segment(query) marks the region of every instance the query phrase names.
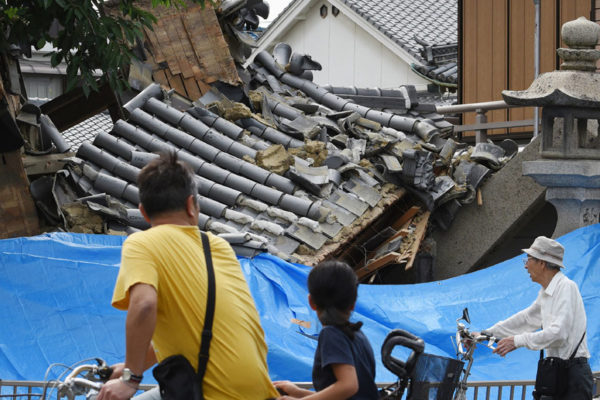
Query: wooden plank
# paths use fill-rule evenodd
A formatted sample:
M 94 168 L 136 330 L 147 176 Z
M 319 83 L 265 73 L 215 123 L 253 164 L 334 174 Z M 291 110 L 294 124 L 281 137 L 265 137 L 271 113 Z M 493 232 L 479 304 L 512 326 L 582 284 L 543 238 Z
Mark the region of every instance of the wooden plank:
M 421 219 L 417 222 L 415 231 L 414 236 L 415 240 L 409 250 L 405 254 L 409 255 L 408 261 L 405 267 L 406 270 L 412 268 L 414 261 L 420 247 L 421 243 L 425 236 L 426 231 L 430 215 L 430 211 L 427 211 L 421 215 Z
M 178 60 L 178 64 L 181 71 L 182 77 L 184 80 L 190 78 L 194 76 L 194 71 L 193 73 L 192 67 L 188 59 L 179 56 Z
M 150 44 L 152 55 L 155 63 L 160 63 L 165 61 L 165 58 L 161 50 L 159 40 L 155 31 L 145 28 L 144 31 L 148 40 Z M 155 23 L 154 25 L 155 29 L 157 26 Z
M 205 83 L 201 80 L 196 80 L 197 83 L 201 93 L 202 96 L 211 90 L 211 86 Z
M 491 24 L 492 28 L 492 78 L 491 80 L 492 92 L 490 100 L 502 100 L 501 92 L 507 87 L 508 52 L 506 28 L 507 24 L 507 7 L 506 2 L 502 1 L 493 1 L 492 22 Z M 488 113 L 488 122 L 504 121 L 508 121 L 508 109 L 496 110 Z M 506 129 L 488 131 L 488 135 L 508 133 Z
M 39 223 L 37 214 L 34 203 L 29 190 L 29 182 L 24 170 L 20 150 L 0 154 L 0 238 L 9 238 L 23 236 L 30 236 L 39 234 Z
M 402 230 L 379 246 L 378 249 L 400 236 L 410 237 L 412 240 L 410 247 L 402 253 L 394 252 L 390 252 L 372 261 L 368 264 L 356 270 L 357 275 L 359 279 L 363 279 L 369 276 L 385 266 L 392 264 L 398 264 L 406 262 L 405 271 L 411 268 L 425 234 L 430 215 L 429 210 L 415 217 L 417 218 L 413 235 L 406 235 L 406 229 Z M 408 219 L 403 226 L 405 229 L 416 221 Z M 373 254 L 377 253 L 376 249 Z
M 541 0 L 540 33 L 540 73 L 549 72 L 558 69 L 556 51 L 556 49 L 559 45 L 556 40 L 556 31 L 560 28 L 556 26 L 556 0 Z
M 197 82 L 196 81 L 193 77 L 189 77 L 191 78 L 183 79 L 184 83 L 187 95 L 187 96 L 190 100 L 194 101 L 198 99 L 202 96 L 202 94 L 199 87 Z
M 153 71 L 153 77 L 154 81 L 159 83 L 165 88 L 169 89 L 170 85 L 164 70 L 160 69 L 160 70 Z
M 179 75 L 175 75 L 168 69 L 166 70 L 164 70 L 164 71 L 169 83 L 169 87 L 173 89 L 179 94 L 185 97 L 187 97 L 187 93 L 185 89 L 185 87 L 181 78 Z
M 477 102 L 479 101 L 477 90 L 478 86 L 477 78 L 477 51 L 476 47 L 477 35 L 477 27 L 479 22 L 476 17 L 477 8 L 480 3 L 483 7 L 488 0 L 464 0 L 462 9 L 463 13 L 462 18 L 463 30 L 462 39 L 462 75 L 460 82 L 463 97 L 462 102 L 466 104 Z M 475 118 L 473 113 L 467 113 L 463 115 L 463 124 L 473 123 Z
M 421 208 L 417 206 L 413 206 L 408 210 L 397 220 L 390 226 L 397 231 L 401 230 L 405 225 L 408 222 L 421 210 Z
M 367 277 L 376 272 L 380 269 L 388 265 L 393 264 L 398 264 L 406 262 L 407 256 L 397 253 L 391 252 L 373 261 L 367 265 L 359 269 L 355 270 L 357 277 L 361 280 Z
M 42 174 L 52 174 L 57 172 L 58 170 L 63 169 L 66 162 L 66 158 L 75 156 L 75 152 L 68 152 L 70 153 L 53 154 L 38 156 L 33 156 L 27 155 L 23 157 L 23 164 L 26 174 L 30 176 Z
M 510 0 L 509 35 L 509 67 L 508 90 L 522 90 L 527 88 L 530 84 L 525 84 L 526 78 L 529 74 L 528 68 L 533 70 L 533 64 L 526 65 L 526 53 L 532 51 L 529 41 L 533 44 L 533 38 L 534 24 L 526 19 L 529 7 L 533 8 L 533 2 L 530 4 L 521 0 Z M 517 108 L 509 110 L 509 118 L 512 120 L 522 120 L 531 118 L 531 113 L 525 114 L 525 108 Z M 531 83 L 532 79 L 527 82 Z
M 492 19 L 493 21 L 492 5 L 488 0 L 484 6 L 478 5 L 476 18 L 484 23 L 478 24 L 477 57 L 479 58 L 477 71 L 478 95 L 481 99 L 493 100 L 492 86 L 492 82 L 495 77 L 489 75 L 493 70 L 493 42 Z

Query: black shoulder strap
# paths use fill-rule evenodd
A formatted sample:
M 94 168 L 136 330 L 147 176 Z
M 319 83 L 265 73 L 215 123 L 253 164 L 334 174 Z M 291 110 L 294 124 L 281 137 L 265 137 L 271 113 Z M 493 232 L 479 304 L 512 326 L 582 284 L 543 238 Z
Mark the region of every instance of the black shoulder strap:
M 584 333 L 577 346 L 573 352 L 570 358 L 571 359 L 573 359 L 582 341 L 585 336 L 586 332 L 584 330 Z
M 215 286 L 215 278 L 209 240 L 205 232 L 201 232 L 202 243 L 206 261 L 208 282 L 207 283 L 207 299 L 204 323 L 203 331 L 201 336 L 200 349 L 198 357 L 198 363 L 197 378 L 200 388 L 200 398 L 203 398 L 202 391 L 202 382 L 206 369 L 209 356 L 210 343 L 212 338 L 212 328 L 214 316 L 216 291 Z

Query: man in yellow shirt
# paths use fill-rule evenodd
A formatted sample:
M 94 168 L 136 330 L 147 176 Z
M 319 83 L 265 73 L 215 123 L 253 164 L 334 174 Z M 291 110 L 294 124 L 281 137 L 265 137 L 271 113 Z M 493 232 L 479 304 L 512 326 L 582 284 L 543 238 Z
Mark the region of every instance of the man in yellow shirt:
M 114 307 L 128 311 L 126 321 L 126 363 L 116 365 L 112 380 L 105 383 L 97 400 L 125 400 L 134 395 L 146 369 L 171 355 L 183 354 L 196 370 L 207 300 L 207 271 L 198 222 L 197 188 L 193 171 L 172 153 L 163 155 L 146 166 L 139 174 L 140 210 L 152 227 L 146 231 L 132 234 L 123 244 L 121 266 L 115 287 L 112 302 Z M 266 361 L 267 348 L 257 312 L 240 266 L 230 245 L 221 238 L 208 233 L 214 268 L 216 287 L 216 298 L 209 359 L 203 381 L 204 399 L 264 399 L 277 397 L 277 392 L 270 381 Z M 137 399 L 160 400 L 160 392 L 156 389 L 140 395 Z

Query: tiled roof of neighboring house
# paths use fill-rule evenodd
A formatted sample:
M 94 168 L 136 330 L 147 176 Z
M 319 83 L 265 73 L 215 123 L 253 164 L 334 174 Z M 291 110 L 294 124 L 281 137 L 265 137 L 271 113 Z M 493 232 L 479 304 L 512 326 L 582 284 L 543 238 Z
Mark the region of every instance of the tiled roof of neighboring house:
M 417 42 L 414 37 L 416 35 L 421 39 L 433 44 L 457 43 L 458 19 L 458 0 L 341 0 L 375 27 L 419 60 L 424 60 L 420 52 L 422 47 Z
M 75 151 L 85 142 L 92 142 L 99 133 L 111 131 L 113 125 L 112 120 L 108 112 L 103 112 L 92 117 L 66 130 L 61 133 L 64 138 L 71 147 L 71 151 Z
M 393 112 L 393 110 L 402 109 L 404 105 L 404 96 L 401 90 L 388 90 L 380 88 L 335 87 L 328 85 L 322 86 L 332 93 L 352 100 L 359 104 L 369 106 L 376 109 Z M 432 104 L 438 106 L 451 105 L 457 103 L 457 97 L 456 93 L 438 91 L 433 91 L 420 90 L 413 93 L 419 104 Z
M 305 56 L 294 57 L 290 49 L 283 49 L 275 57 L 263 51 L 249 69 L 250 108 L 231 101 L 218 92 L 210 92 L 198 103 L 176 108 L 169 97 L 158 85 L 151 85 L 125 105 L 129 119 L 117 121 L 111 130 L 99 134 L 92 143 L 81 144 L 77 156 L 84 162 L 72 168 L 70 175 L 81 191 L 94 198 L 80 200 L 122 224 L 144 229 L 148 226 L 135 206 L 139 200 L 136 178 L 141 168 L 160 151 L 173 150 L 196 171 L 201 197 L 200 228 L 227 236 L 237 253 L 248 257 L 264 250 L 284 258 L 311 264 L 343 248 L 358 251 L 359 277 L 369 276 L 376 266 L 405 262 L 416 254 L 420 240 L 405 241 L 401 238 L 424 234 L 430 211 L 442 213 L 436 220 L 448 224 L 462 203 L 473 201 L 476 188 L 490 172 L 490 168 L 499 168 L 510 154 L 499 146 L 489 145 L 485 148 L 462 148 L 449 137 L 453 128 L 435 110 L 435 105 L 420 103 L 412 86 L 393 89 L 361 89 L 359 95 L 378 95 L 398 99 L 394 113 L 377 110 L 340 96 L 311 82 L 304 68 L 314 64 Z M 401 211 L 395 208 L 408 192 L 417 197 L 425 207 L 419 215 L 415 206 Z M 119 201 L 120 206 L 110 205 L 104 193 Z M 364 240 L 359 246 L 350 242 L 360 237 Z M 289 65 L 291 73 L 281 69 L 280 64 Z M 286 53 L 290 60 L 274 60 Z M 384 220 L 385 229 L 373 223 Z
M 458 0 L 339 0 L 339 2 L 344 3 L 374 27 L 396 43 L 419 61 L 428 64 L 428 58 L 422 54 L 423 46 L 416 41 L 415 34 L 421 40 L 433 45 L 438 44 L 456 44 L 458 40 Z M 304 0 L 293 0 L 268 27 L 267 31 L 292 8 L 294 4 Z M 331 1 L 334 6 L 336 1 Z

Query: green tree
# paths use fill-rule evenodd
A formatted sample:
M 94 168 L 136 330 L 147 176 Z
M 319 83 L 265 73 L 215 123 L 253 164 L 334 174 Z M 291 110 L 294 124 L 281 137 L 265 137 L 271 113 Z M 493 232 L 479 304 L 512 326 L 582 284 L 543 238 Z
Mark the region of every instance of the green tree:
M 136 0 L 0 0 L 0 29 L 5 38 L 0 38 L 0 51 L 7 51 L 12 44 L 19 44 L 23 48 L 32 45 L 39 49 L 46 43 L 50 43 L 57 49 L 50 54 L 52 66 L 56 66 L 63 60 L 67 66 L 67 91 L 79 84 L 87 97 L 91 90 L 98 91 L 98 84 L 92 73 L 97 70 L 104 71 L 99 83 L 108 82 L 113 89 L 119 92 L 129 87 L 121 71 L 136 57 L 130 49 L 137 39 L 143 41 L 143 27 L 151 28 L 156 19 L 152 14 L 135 5 Z M 152 6 L 185 6 L 185 0 L 152 0 Z M 189 0 L 203 5 L 214 0 Z

